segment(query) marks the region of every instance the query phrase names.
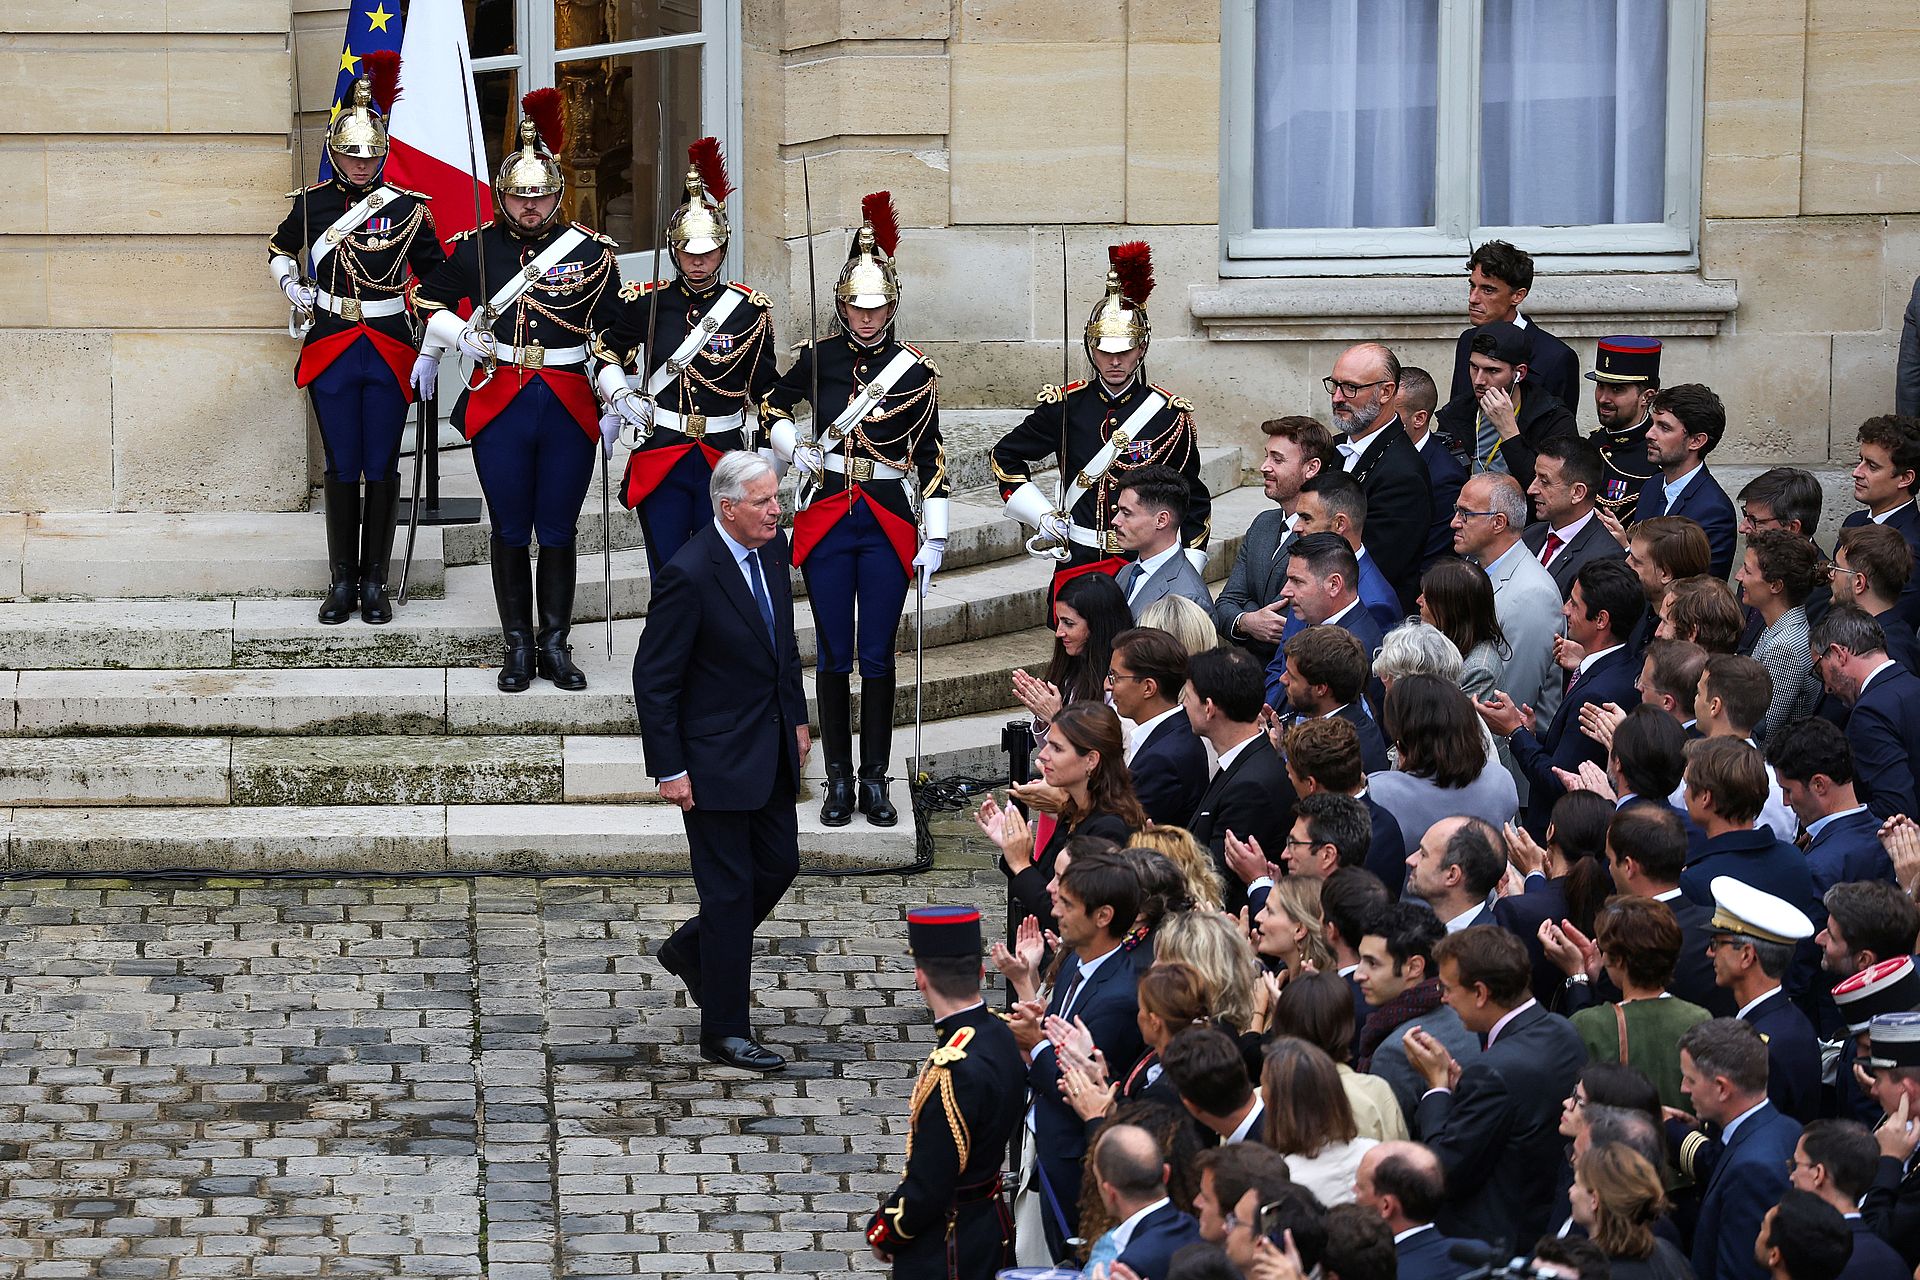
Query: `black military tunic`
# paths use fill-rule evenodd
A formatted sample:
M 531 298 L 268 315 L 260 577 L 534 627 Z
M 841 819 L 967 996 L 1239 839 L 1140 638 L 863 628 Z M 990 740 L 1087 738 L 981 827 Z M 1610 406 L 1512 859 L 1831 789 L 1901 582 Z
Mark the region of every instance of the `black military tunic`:
M 1630 427 L 1618 429 L 1605 428 L 1593 432 L 1589 438 L 1600 449 L 1604 464 L 1604 476 L 1601 493 L 1596 497 L 1596 505 L 1618 519 L 1624 528 L 1634 520 L 1642 487 L 1658 470 L 1647 458 L 1648 417 Z
M 1111 560 L 1113 573 L 1133 554 L 1120 549 L 1110 527 L 1117 498 L 1129 472 L 1148 466 L 1168 466 L 1187 477 L 1193 489 L 1180 537 L 1184 549 L 1205 550 L 1210 532 L 1211 501 L 1200 475 L 1199 445 L 1190 402 L 1136 378 L 1119 396 L 1110 396 L 1101 382 L 1075 382 L 1066 389 L 1065 456 L 1058 460 L 1069 484 L 1151 395 L 1165 402 L 1116 454 L 1110 467 L 1091 485 L 1069 513 L 1073 526 L 1099 538 L 1098 547 L 1073 540 L 1068 565 L 1076 568 Z M 1032 463 L 1061 452 L 1063 433 L 1059 389 L 1048 385 L 1039 392 L 1037 407 L 992 449 L 992 468 L 1003 499 L 1031 480 Z M 1056 586 L 1071 572 L 1056 573 Z
M 941 1043 L 923 1064 L 912 1097 L 905 1177 L 868 1223 L 867 1242 L 892 1256 L 895 1277 L 925 1280 L 990 1280 L 1000 1268 L 1012 1265 L 1012 1225 L 1001 1191 L 1001 1173 L 1010 1140 L 1023 1115 L 1026 1098 L 1026 1068 L 1012 1034 L 998 1016 L 979 1003 L 935 1024 Z

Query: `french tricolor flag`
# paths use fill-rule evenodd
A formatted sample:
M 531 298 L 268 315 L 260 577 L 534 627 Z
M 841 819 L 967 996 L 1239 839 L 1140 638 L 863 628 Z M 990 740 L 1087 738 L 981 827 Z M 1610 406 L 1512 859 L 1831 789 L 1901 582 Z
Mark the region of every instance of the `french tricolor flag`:
M 411 0 L 401 49 L 406 91 L 395 104 L 389 124 L 390 151 L 384 173 L 386 181 L 428 195 L 436 229 L 445 246 L 454 234 L 474 228 L 476 185 L 483 214 L 490 208 L 489 175 L 474 172 L 475 158 L 484 166 L 480 115 L 472 76 L 465 16 L 460 0 Z

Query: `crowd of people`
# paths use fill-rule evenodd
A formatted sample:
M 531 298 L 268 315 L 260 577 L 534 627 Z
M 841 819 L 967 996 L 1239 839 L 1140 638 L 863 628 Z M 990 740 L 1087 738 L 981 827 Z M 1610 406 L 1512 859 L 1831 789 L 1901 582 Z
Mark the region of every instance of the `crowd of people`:
M 1270 507 L 1248 527 L 1217 595 L 1180 580 L 1144 600 L 1145 570 L 1070 575 L 1059 587 L 1052 660 L 1013 683 L 1033 719 L 1039 776 L 977 812 L 1009 881 L 1009 930 L 988 957 L 1006 987 L 1004 1012 L 968 957 L 915 960 L 937 1014 L 976 1008 L 972 1045 L 1010 1035 L 996 1121 L 972 1124 L 970 1186 L 1003 1150 L 1016 1261 L 1122 1280 L 1452 1279 L 1510 1259 L 1564 1280 L 1897 1280 L 1920 1262 L 1920 975 L 1916 975 L 1920 686 L 1915 677 L 1920 421 L 1885 415 L 1859 425 L 1853 512 L 1823 530 L 1821 486 L 1809 472 L 1776 466 L 1728 496 L 1706 463 L 1727 426 L 1721 399 L 1701 383 L 1663 383 L 1657 340 L 1606 338 L 1586 379 L 1567 347 L 1520 315 L 1532 263 L 1496 241 L 1470 263 L 1476 305 L 1443 406 L 1436 379 L 1374 342 L 1348 348 L 1326 378 L 1335 429 L 1304 415 L 1270 420 L 1261 475 Z M 1120 505 L 1170 548 L 1188 516 L 1188 481 L 1169 469 L 1131 471 Z M 945 1038 L 916 1097 L 916 1144 L 944 1088 L 949 1128 L 975 1120 L 951 1082 L 973 1069 Z M 950 1274 L 986 1274 L 1001 1255 L 974 1247 L 946 1251 Z M 906 1246 L 881 1215 L 869 1239 L 886 1259 Z M 950 1241 L 971 1221 L 964 1195 L 947 1220 Z M 1600 430 L 1579 430 L 1584 381 Z

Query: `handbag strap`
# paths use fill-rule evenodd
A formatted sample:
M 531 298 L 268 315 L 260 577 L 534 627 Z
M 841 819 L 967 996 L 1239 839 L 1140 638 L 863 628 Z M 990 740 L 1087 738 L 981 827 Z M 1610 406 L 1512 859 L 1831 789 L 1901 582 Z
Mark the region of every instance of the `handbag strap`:
M 1618 1044 L 1618 1061 L 1623 1065 L 1628 1065 L 1629 1041 L 1627 1023 L 1622 1002 L 1613 1005 L 1616 1017 Z

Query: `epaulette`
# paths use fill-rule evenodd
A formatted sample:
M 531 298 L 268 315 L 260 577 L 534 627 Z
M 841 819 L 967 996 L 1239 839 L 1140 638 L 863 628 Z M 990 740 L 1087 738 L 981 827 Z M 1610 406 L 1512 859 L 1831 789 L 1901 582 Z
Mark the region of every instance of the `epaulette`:
M 1074 393 L 1087 385 L 1085 379 L 1068 383 L 1064 388 L 1051 384 L 1043 385 L 1035 398 L 1039 404 L 1059 404 L 1066 395 Z
M 389 185 L 391 189 L 399 194 L 412 197 L 423 202 L 429 202 L 432 198 L 424 192 Z
M 449 243 L 453 243 L 465 240 L 474 236 L 479 228 L 469 228 L 458 232 L 449 237 Z
M 934 1067 L 948 1067 L 953 1063 L 963 1060 L 966 1056 L 965 1049 L 977 1033 L 974 1027 L 964 1026 L 957 1029 L 947 1041 L 930 1054 L 929 1061 Z
M 620 300 L 626 302 L 632 302 L 638 299 L 644 291 L 642 281 L 628 281 L 623 283 L 617 295 Z
M 813 344 L 811 340 L 800 340 L 791 344 L 790 348 L 790 352 L 795 355 L 810 349 Z
M 618 242 L 611 237 L 595 230 L 585 224 L 576 221 L 570 225 L 582 232 L 594 240 L 609 247 L 618 248 Z
M 769 297 L 760 291 L 741 282 L 734 281 L 729 283 L 729 287 L 745 296 L 750 304 L 764 309 L 770 307 L 771 301 Z
M 318 190 L 328 185 L 328 183 L 322 182 L 317 182 L 307 187 L 294 190 L 287 193 L 284 198 L 290 199 L 312 191 Z
M 920 363 L 928 369 L 930 374 L 937 379 L 939 375 L 939 370 L 936 364 L 923 352 L 919 348 L 907 343 L 901 343 L 902 348 L 915 356 Z
M 1171 407 L 1177 411 L 1186 412 L 1192 412 L 1194 407 L 1191 401 L 1175 394 L 1163 387 L 1156 384 L 1149 384 L 1156 391 L 1168 399 Z

